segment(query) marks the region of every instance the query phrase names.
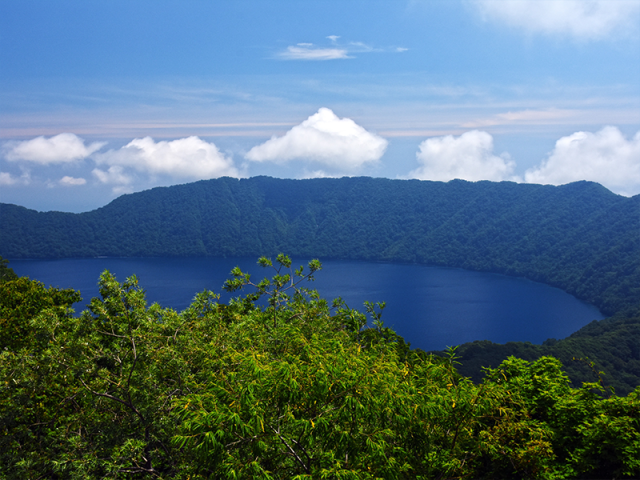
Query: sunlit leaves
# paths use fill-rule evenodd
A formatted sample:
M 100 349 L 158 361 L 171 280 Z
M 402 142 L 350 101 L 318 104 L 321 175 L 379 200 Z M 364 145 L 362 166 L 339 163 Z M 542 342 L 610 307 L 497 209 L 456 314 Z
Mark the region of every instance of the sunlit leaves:
M 107 271 L 100 278 L 100 294 L 78 318 L 67 307 L 78 298 L 75 292 L 48 289 L 27 279 L 3 283 L 0 366 L 0 478 L 262 478 L 266 479 L 465 478 L 617 478 L 640 475 L 640 389 L 626 397 L 609 396 L 598 383 L 572 389 L 559 361 L 547 356 L 532 363 L 511 357 L 494 369 L 487 369 L 484 382 L 477 384 L 457 373 L 457 348 L 451 347 L 444 359 L 413 350 L 381 320 L 385 303 L 365 304 L 365 314 L 337 300 L 330 305 L 314 291 L 300 286 L 322 267 L 316 260 L 294 270 L 289 258 L 280 254 L 275 261 L 262 257 L 258 262 L 274 274 L 257 283 L 237 268 L 226 286 L 232 291 L 247 287 L 253 290 L 222 305 L 214 292 L 201 292 L 183 313 L 148 304 L 135 276 L 120 283 Z

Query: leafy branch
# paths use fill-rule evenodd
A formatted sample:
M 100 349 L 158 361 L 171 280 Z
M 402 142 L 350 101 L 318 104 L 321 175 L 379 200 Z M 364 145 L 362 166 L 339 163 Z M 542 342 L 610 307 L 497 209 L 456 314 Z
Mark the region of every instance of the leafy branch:
M 255 302 L 264 296 L 268 296 L 268 303 L 273 312 L 273 326 L 277 328 L 277 313 L 283 305 L 288 303 L 292 297 L 286 292 L 293 290 L 295 295 L 299 296 L 305 290 L 299 287 L 301 281 L 314 281 L 314 274 L 322 268 L 320 261 L 316 259 L 312 260 L 308 263 L 309 272 L 305 274 L 303 265 L 294 271 L 290 257 L 281 253 L 276 257 L 275 266 L 272 260 L 263 256 L 256 262 L 263 268 L 271 267 L 276 273 L 271 279 L 265 278 L 258 283 L 251 282 L 251 275 L 242 271 L 238 266 L 231 271 L 233 278 L 226 281 L 223 287 L 226 292 L 233 292 L 242 289 L 246 286 L 254 287 L 257 291 L 246 296 L 248 301 Z

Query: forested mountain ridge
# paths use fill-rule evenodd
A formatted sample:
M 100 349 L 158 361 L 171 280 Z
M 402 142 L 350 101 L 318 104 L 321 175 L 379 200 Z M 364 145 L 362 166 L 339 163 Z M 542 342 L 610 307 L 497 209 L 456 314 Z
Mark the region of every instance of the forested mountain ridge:
M 120 197 L 104 207 L 87 213 L 38 212 L 14 205 L 0 204 L 0 255 L 9 258 L 124 256 L 246 256 L 273 255 L 283 251 L 295 256 L 410 262 L 449 266 L 517 275 L 557 286 L 594 305 L 607 315 L 640 304 L 640 196 L 629 198 L 616 195 L 592 182 L 579 182 L 558 187 L 527 184 L 453 181 L 447 183 L 426 181 L 359 178 L 292 180 L 257 177 L 246 179 L 224 178 L 150 190 Z

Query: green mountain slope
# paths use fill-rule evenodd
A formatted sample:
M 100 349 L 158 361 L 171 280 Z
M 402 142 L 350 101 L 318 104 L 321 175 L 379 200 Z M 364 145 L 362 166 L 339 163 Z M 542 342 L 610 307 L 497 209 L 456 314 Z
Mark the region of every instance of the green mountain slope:
M 496 367 L 511 356 L 531 361 L 546 356 L 552 356 L 559 359 L 575 387 L 579 387 L 584 382 L 595 382 L 610 387 L 614 387 L 617 394 L 626 395 L 640 385 L 640 315 L 626 317 L 622 314 L 600 321 L 595 321 L 562 340 L 549 339 L 542 345 L 537 345 L 526 342 L 509 342 L 505 344 L 498 344 L 488 341 L 476 341 L 460 345 L 457 350 L 459 357 L 458 372 L 479 383 L 485 375 L 484 368 Z M 447 352 L 432 352 L 445 358 Z
M 247 179 L 224 178 L 124 195 L 102 208 L 82 214 L 51 212 L 41 213 L 13 205 L 0 204 L 0 255 L 6 258 L 85 257 L 102 256 L 247 256 L 273 255 L 283 251 L 292 255 L 419 263 L 450 266 L 522 276 L 556 286 L 596 306 L 609 315 L 636 304 L 640 292 L 640 196 L 628 198 L 615 195 L 596 183 L 580 182 L 559 187 L 509 183 L 452 181 L 448 183 L 364 178 L 289 180 L 260 177 Z

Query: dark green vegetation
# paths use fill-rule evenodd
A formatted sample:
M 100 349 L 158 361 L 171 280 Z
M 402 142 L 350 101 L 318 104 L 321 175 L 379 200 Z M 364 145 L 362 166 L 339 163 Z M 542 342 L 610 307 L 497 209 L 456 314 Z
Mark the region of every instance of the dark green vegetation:
M 640 196 L 629 198 L 617 196 L 596 183 L 580 182 L 559 187 L 526 184 L 453 181 L 449 183 L 361 178 L 288 180 L 259 177 L 240 180 L 225 178 L 125 195 L 97 210 L 81 214 L 53 212 L 41 213 L 12 205 L 1 204 L 0 255 L 6 258 L 125 256 L 247 256 L 274 255 L 283 250 L 294 256 L 410 262 L 450 266 L 522 276 L 558 287 L 596 306 L 608 316 L 637 304 L 640 292 Z
M 13 205 L 0 204 L 0 254 L 6 257 L 159 256 L 261 256 L 286 251 L 295 256 L 393 261 L 449 266 L 521 276 L 556 286 L 595 306 L 611 318 L 580 330 L 569 338 L 541 346 L 522 343 L 499 345 L 481 341 L 461 346 L 461 371 L 479 381 L 482 375 L 481 365 L 494 367 L 512 354 L 532 360 L 548 354 L 561 358 L 575 385 L 585 380 L 597 381 L 599 371 L 605 371 L 603 381 L 625 394 L 640 384 L 640 232 L 640 196 L 629 198 L 617 196 L 596 183 L 580 182 L 558 187 L 527 184 L 453 181 L 449 183 L 362 178 L 287 180 L 259 177 L 240 180 L 225 178 L 125 195 L 99 210 L 80 214 L 54 212 L 40 213 Z
M 100 277 L 100 294 L 78 318 L 68 308 L 79 299 L 76 291 L 45 288 L 41 283 L 24 278 L 0 281 L 0 479 L 40 478 L 269 478 L 273 479 L 466 478 L 632 478 L 640 476 L 640 387 L 625 397 L 615 396 L 595 382 L 572 389 L 559 361 L 547 356 L 532 362 L 511 357 L 490 371 L 479 385 L 458 374 L 454 348 L 444 359 L 408 349 L 403 340 L 380 322 L 381 305 L 365 305 L 374 328 L 366 328 L 367 316 L 335 300 L 332 306 L 302 285 L 322 267 L 316 260 L 293 272 L 289 258 L 280 254 L 275 262 L 261 258 L 261 266 L 275 269 L 274 277 L 257 282 L 236 268 L 225 287 L 232 292 L 250 287 L 250 292 L 222 305 L 212 292 L 201 292 L 183 313 L 148 304 L 134 276 L 121 284 L 107 271 Z
M 8 265 L 9 261 L 0 257 L 0 282 L 6 281 L 13 280 L 17 279 L 18 277 L 13 270 Z
M 634 390 L 640 383 L 640 319 L 637 315 L 630 318 L 618 315 L 599 322 L 595 321 L 562 340 L 548 340 L 542 345 L 536 345 L 526 342 L 510 342 L 503 345 L 485 341 L 477 341 L 461 345 L 458 350 L 460 365 L 458 369 L 461 374 L 470 377 L 477 382 L 483 378 L 483 367 L 495 367 L 510 356 L 528 360 L 534 360 L 543 356 L 552 356 L 560 360 L 573 385 L 578 386 L 583 382 L 599 382 L 609 387 L 613 387 L 616 393 L 624 395 Z

